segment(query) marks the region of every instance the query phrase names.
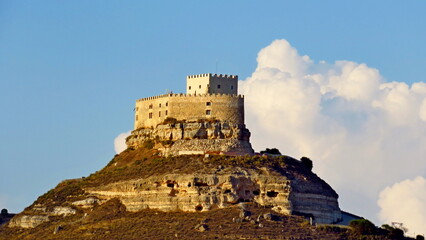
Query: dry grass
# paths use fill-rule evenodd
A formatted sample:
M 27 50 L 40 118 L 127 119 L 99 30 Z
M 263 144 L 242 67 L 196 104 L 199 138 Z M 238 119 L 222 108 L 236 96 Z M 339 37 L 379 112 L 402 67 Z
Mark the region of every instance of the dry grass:
M 287 216 L 276 214 L 281 217 L 282 221 L 268 221 L 264 219 L 260 220 L 261 228 L 258 223 L 251 223 L 250 221 L 234 222 L 232 218 L 238 218 L 240 210 L 237 206 L 224 209 L 218 209 L 206 212 L 191 213 L 185 212 L 163 212 L 152 210 L 145 210 L 133 213 L 123 211 L 123 207 L 118 200 L 112 200 L 97 208 L 87 216 L 80 215 L 78 220 L 66 218 L 43 224 L 34 229 L 22 230 L 12 229 L 8 231 L 0 230 L 0 239 L 85 239 L 290 239 L 337 239 L 341 239 L 342 233 L 336 234 L 322 231 L 306 223 L 303 218 L 295 216 Z M 252 214 L 252 218 L 256 219 L 259 215 L 270 211 L 269 209 L 261 208 L 249 203 L 247 208 Z M 208 230 L 202 233 L 193 228 L 200 223 L 208 225 Z M 56 234 L 53 234 L 54 229 L 60 225 L 63 229 Z

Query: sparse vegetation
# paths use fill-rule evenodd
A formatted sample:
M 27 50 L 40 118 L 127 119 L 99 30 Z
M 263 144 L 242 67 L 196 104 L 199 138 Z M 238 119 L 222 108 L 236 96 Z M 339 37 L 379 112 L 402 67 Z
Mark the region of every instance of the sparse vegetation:
M 76 198 L 81 195 L 84 194 L 84 191 L 81 186 L 82 186 L 82 180 L 80 179 L 75 179 L 71 180 L 66 180 L 57 185 L 55 188 L 50 190 L 46 193 L 40 196 L 36 201 L 36 203 L 41 203 L 49 205 L 56 205 L 66 201 L 73 197 Z
M 195 213 L 181 212 L 161 212 L 147 209 L 136 213 L 127 212 L 124 205 L 117 199 L 112 199 L 90 210 L 80 210 L 74 215 L 67 217 L 51 217 L 49 223 L 44 223 L 33 229 L 24 229 L 0 227 L 0 239 L 121 239 L 232 239 L 251 238 L 255 236 L 259 239 L 282 239 L 283 236 L 298 239 L 390 239 L 390 232 L 384 229 L 380 230 L 367 220 L 358 220 L 351 223 L 351 228 L 333 225 L 312 226 L 301 216 L 287 216 L 275 213 L 281 221 L 268 221 L 264 219 L 260 222 L 242 221 L 233 221 L 233 218 L 238 218 L 240 211 L 236 206 L 227 208 Z M 156 150 L 142 147 L 137 149 L 128 149 L 117 155 L 111 160 L 105 168 L 85 178 L 63 181 L 58 186 L 39 197 L 34 204 L 42 204 L 51 208 L 64 202 L 68 202 L 82 199 L 86 197 L 83 189 L 107 184 L 118 181 L 148 177 L 155 174 L 172 173 L 209 173 L 218 169 L 222 171 L 236 166 L 261 171 L 265 168 L 269 168 L 287 175 L 292 178 L 298 178 L 310 181 L 317 181 L 318 177 L 309 170 L 303 162 L 287 156 L 255 155 L 256 156 L 194 155 L 160 157 Z M 260 207 L 255 204 L 249 203 L 248 211 L 252 212 L 253 219 L 266 212 L 272 212 L 266 207 Z M 209 226 L 205 232 L 198 232 L 193 228 L 201 222 Z M 54 235 L 53 232 L 57 226 L 62 226 L 61 230 Z
M 125 212 L 122 204 L 116 199 L 112 199 L 88 212 L 86 218 L 82 213 L 72 218 L 58 218 L 49 223 L 45 223 L 34 229 L 16 229 L 0 228 L 0 239 L 16 240 L 27 239 L 57 239 L 66 240 L 71 239 L 75 240 L 84 239 L 208 239 L 253 239 L 254 235 L 258 239 L 283 239 L 283 236 L 290 236 L 294 239 L 325 239 L 330 240 L 347 239 L 347 233 L 342 235 L 324 231 L 308 224 L 301 216 L 287 216 L 276 213 L 273 214 L 280 217 L 280 221 L 274 221 L 262 219 L 258 222 L 244 221 L 237 222 L 232 220 L 239 218 L 240 210 L 238 206 L 222 209 L 217 209 L 205 212 L 190 213 L 186 212 L 162 212 L 148 209 L 133 213 Z M 271 210 L 258 207 L 254 204 L 247 204 L 246 210 L 251 212 L 253 219 Z M 193 228 L 201 223 L 205 224 L 208 230 L 200 232 Z M 61 225 L 62 230 L 53 235 L 54 228 Z
M 154 148 L 155 144 L 155 142 L 153 140 L 149 139 L 147 140 L 145 140 L 142 145 L 143 147 L 149 150 Z
M 385 234 L 391 239 L 404 239 L 404 230 L 396 227 L 391 226 L 387 224 L 383 224 L 385 225 L 382 225 L 381 229 L 385 230 Z

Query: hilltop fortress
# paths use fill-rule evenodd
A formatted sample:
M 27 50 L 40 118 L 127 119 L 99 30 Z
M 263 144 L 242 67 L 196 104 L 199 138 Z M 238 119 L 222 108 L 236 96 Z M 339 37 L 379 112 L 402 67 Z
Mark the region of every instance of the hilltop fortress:
M 187 77 L 186 94 L 167 94 L 136 100 L 134 129 L 126 141 L 129 148 L 114 157 L 106 167 L 85 178 L 67 180 L 37 199 L 34 203 L 9 221 L 8 227 L 33 228 L 43 223 L 48 222 L 57 227 L 54 233 L 84 233 L 79 227 L 82 222 L 87 227 L 92 220 L 96 223 L 101 219 L 108 219 L 108 231 L 110 231 L 110 218 L 129 220 L 131 216 L 125 212 L 141 212 L 145 209 L 158 210 L 174 214 L 181 211 L 188 212 L 198 212 L 228 208 L 224 220 L 228 224 L 237 224 L 240 228 L 244 221 L 256 224 L 256 231 L 275 221 L 281 221 L 281 216 L 272 214 L 303 216 L 312 222 L 329 224 L 341 222 L 348 217 L 341 212 L 338 202 L 338 194 L 324 181 L 311 171 L 313 166 L 287 156 L 255 155 L 249 141 L 250 133 L 244 123 L 244 97 L 238 94 L 238 77 L 233 75 L 201 74 Z M 232 219 L 229 213 L 238 206 L 240 214 Z M 247 205 L 257 211 L 257 217 L 246 209 Z M 45 233 L 47 225 L 43 225 L 37 230 Z M 72 225 L 78 227 L 71 230 Z
M 244 122 L 244 97 L 238 94 L 238 75 L 207 74 L 191 75 L 186 77 L 186 94 L 167 94 L 139 99 L 136 101 L 134 129 L 126 142 L 129 147 L 137 148 L 150 141 L 155 140 L 154 147 L 165 155 L 217 153 L 236 154 L 241 155 L 250 154 L 254 152 L 249 141 L 250 133 Z

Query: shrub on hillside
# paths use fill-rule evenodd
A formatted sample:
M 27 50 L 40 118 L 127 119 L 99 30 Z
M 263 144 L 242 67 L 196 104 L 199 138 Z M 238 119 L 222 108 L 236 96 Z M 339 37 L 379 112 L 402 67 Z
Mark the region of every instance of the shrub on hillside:
M 376 227 L 373 223 L 366 219 L 358 219 L 356 220 L 352 220 L 349 224 L 349 225 L 355 233 L 362 235 L 368 234 L 372 234 L 376 233 L 377 228 Z
M 7 216 L 8 214 L 8 210 L 6 209 L 2 209 L 1 212 L 2 217 L 3 216 Z
M 262 154 L 266 154 L 277 155 L 281 155 L 280 151 L 276 148 L 271 148 L 273 149 L 266 148 L 266 150 L 262 151 L 259 152 Z
M 389 239 L 404 239 L 404 230 L 400 228 L 394 227 L 387 224 L 383 224 L 381 228 L 387 231 L 387 235 Z M 408 229 L 404 228 L 406 232 L 406 230 Z
M 302 164 L 310 171 L 311 171 L 313 167 L 313 163 L 312 160 L 306 157 L 302 157 L 301 160 Z

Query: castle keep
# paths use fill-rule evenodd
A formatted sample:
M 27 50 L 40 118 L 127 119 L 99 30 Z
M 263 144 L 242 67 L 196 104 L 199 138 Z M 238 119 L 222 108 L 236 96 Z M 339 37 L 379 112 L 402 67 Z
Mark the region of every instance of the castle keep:
M 249 142 L 250 132 L 245 128 L 244 119 L 244 97 L 238 94 L 238 75 L 207 74 L 191 75 L 186 77 L 186 94 L 167 94 L 139 99 L 136 101 L 134 130 L 126 143 L 131 147 L 138 147 L 149 139 L 156 139 L 160 141 L 173 141 L 171 146 L 157 145 L 157 148 L 165 154 L 199 154 L 209 152 L 219 152 L 233 154 L 251 154 L 253 151 Z

